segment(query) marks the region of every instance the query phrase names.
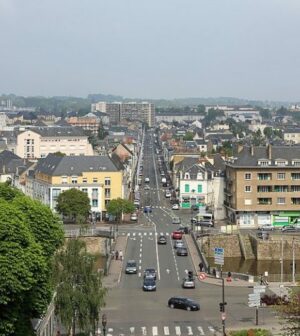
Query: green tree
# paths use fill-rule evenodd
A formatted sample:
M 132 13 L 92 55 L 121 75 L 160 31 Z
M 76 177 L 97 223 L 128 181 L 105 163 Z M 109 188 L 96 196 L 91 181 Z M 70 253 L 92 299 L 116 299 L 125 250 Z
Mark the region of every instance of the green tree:
M 116 217 L 117 226 L 120 222 L 121 222 L 123 214 L 126 214 L 133 213 L 135 209 L 133 202 L 120 198 L 115 199 L 111 200 L 107 206 L 107 212 L 112 215 Z M 118 225 L 117 227 L 117 232 L 118 230 Z
M 203 115 L 204 113 L 205 115 L 205 105 L 200 104 L 200 105 L 197 106 L 197 111 L 198 113 Z
M 183 138 L 183 140 L 188 141 L 192 141 L 194 136 L 194 133 L 192 132 L 187 132 Z
M 0 310 L 1 314 L 0 325 L 0 335 L 6 336 L 11 335 L 21 336 L 22 335 L 32 335 L 30 319 L 35 318 L 39 318 L 44 312 L 52 297 L 53 291 L 51 286 L 50 277 L 52 267 L 50 261 L 57 247 L 60 246 L 63 240 L 63 231 L 60 223 L 57 217 L 52 214 L 49 208 L 25 196 L 19 191 L 4 184 L 0 184 Z
M 90 205 L 90 201 L 86 192 L 73 188 L 60 193 L 57 199 L 57 203 L 56 208 L 57 212 L 64 216 L 66 216 L 70 219 L 77 221 L 83 217 L 87 219 L 91 207 Z
M 103 140 L 108 134 L 108 133 L 104 128 L 102 122 L 100 122 L 97 134 L 97 136 L 99 140 Z
M 86 245 L 84 241 L 77 239 L 73 239 L 68 241 L 66 248 L 60 251 L 55 258 L 53 274 L 53 279 L 56 286 L 56 293 L 55 302 L 56 310 L 63 324 L 68 330 L 69 334 L 75 335 L 77 327 L 87 334 L 91 332 L 94 336 L 98 327 L 100 311 L 105 304 L 105 299 L 106 289 L 102 287 L 102 273 L 97 271 L 95 263 L 95 256 L 86 252 Z

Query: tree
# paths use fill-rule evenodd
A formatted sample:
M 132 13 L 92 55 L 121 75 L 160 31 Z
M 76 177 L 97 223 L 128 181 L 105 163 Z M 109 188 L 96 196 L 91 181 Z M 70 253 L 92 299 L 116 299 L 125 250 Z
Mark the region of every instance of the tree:
M 84 241 L 77 239 L 73 239 L 68 241 L 66 248 L 60 251 L 55 258 L 53 274 L 53 279 L 56 286 L 56 291 L 55 304 L 56 310 L 64 326 L 68 329 L 68 333 L 72 332 L 72 336 L 76 334 L 76 326 L 88 335 L 91 331 L 94 336 L 98 327 L 100 311 L 105 304 L 104 297 L 105 299 L 106 289 L 102 287 L 102 273 L 96 270 L 95 257 L 86 251 L 86 245 Z
M 263 131 L 264 134 L 266 138 L 270 139 L 273 135 L 273 128 L 271 127 L 265 127 Z
M 14 335 L 19 336 L 32 334 L 30 319 L 35 318 L 39 318 L 43 314 L 53 295 L 53 290 L 51 285 L 50 276 L 52 267 L 50 261 L 57 247 L 61 246 L 64 236 L 63 230 L 60 222 L 48 207 L 23 195 L 21 192 L 4 184 L 0 184 L 0 309 L 1 313 L 0 326 L 0 335 Z
M 103 140 L 108 134 L 108 132 L 104 129 L 103 124 L 104 123 L 100 122 L 97 134 L 99 140 Z
M 183 138 L 183 140 L 188 141 L 192 141 L 194 136 L 194 133 L 192 132 L 187 132 Z
M 88 197 L 87 193 L 74 188 L 62 192 L 58 195 L 57 201 L 56 210 L 61 214 L 75 220 L 77 222 L 79 218 L 85 217 L 85 219 L 88 217 L 91 206 L 90 205 L 90 201 Z
M 121 198 L 117 198 L 110 201 L 107 207 L 107 212 L 112 215 L 116 217 L 117 226 L 120 222 L 121 222 L 123 213 L 124 214 L 133 213 L 135 209 L 135 208 L 134 204 L 130 201 Z M 118 225 L 117 227 L 117 232 L 118 230 Z

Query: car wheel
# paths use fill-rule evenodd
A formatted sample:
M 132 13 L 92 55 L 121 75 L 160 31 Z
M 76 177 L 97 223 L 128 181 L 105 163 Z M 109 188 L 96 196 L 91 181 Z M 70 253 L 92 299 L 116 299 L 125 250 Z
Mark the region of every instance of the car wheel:
M 187 306 L 186 310 L 189 311 L 191 311 L 191 307 L 189 306 Z
M 170 304 L 170 308 L 174 309 L 175 308 L 174 304 Z

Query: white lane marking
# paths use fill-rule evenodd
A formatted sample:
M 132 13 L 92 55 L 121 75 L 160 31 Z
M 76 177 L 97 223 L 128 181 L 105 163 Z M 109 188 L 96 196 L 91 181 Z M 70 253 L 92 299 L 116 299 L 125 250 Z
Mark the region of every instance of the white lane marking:
M 156 256 L 157 262 L 158 279 L 159 281 L 160 279 L 160 267 L 159 263 L 158 248 L 158 244 L 155 243 Z M 154 227 L 155 235 L 157 231 L 156 230 L 156 225 L 154 222 Z
M 187 329 L 188 335 L 193 335 L 192 328 L 189 326 L 187 326 Z
M 133 235 L 134 236 L 137 234 L 134 232 Z
M 140 232 L 137 234 L 140 236 L 143 234 Z
M 174 263 L 176 271 L 178 281 L 180 280 L 178 268 L 177 262 L 175 254 L 175 250 L 172 246 L 172 239 L 170 235 L 170 243 L 171 247 L 174 260 Z
M 139 266 L 139 270 L 141 270 L 141 266 Z
M 200 326 L 197 327 L 197 328 L 200 333 L 201 336 L 205 335 L 202 327 Z
M 140 265 L 142 262 L 140 259 L 139 261 Z
M 169 236 L 169 233 L 167 231 L 166 236 Z
M 147 234 L 147 232 L 144 232 L 144 236 L 148 235 Z
M 127 233 L 127 236 L 130 236 L 130 233 Z
M 208 326 L 208 328 L 212 333 L 216 331 L 215 330 L 212 326 Z
M 142 248 L 140 248 L 140 252 L 142 252 Z
M 179 335 L 177 336 L 181 335 L 181 331 L 180 326 L 175 326 L 175 331 L 176 335 Z
M 153 326 L 152 329 L 152 335 L 154 336 L 158 336 L 158 328 L 155 326 Z
M 186 275 L 187 273 L 188 275 L 188 270 L 187 269 L 184 271 Z
M 141 327 L 142 331 L 142 335 L 147 335 L 147 332 L 146 327 L 142 326 L 144 327 Z
M 113 328 L 108 328 L 108 332 L 113 332 Z
M 140 253 L 139 257 L 142 258 L 142 253 Z
M 170 270 L 168 269 L 166 269 L 167 274 L 171 273 L 170 272 Z
M 149 235 L 152 236 L 152 232 L 150 232 Z
M 138 277 L 141 277 L 141 272 L 139 272 L 138 275 Z
M 130 333 L 133 334 L 135 330 L 135 327 L 130 327 Z
M 169 336 L 170 335 L 169 328 L 168 326 L 164 326 L 163 330 L 164 328 L 164 332 L 165 336 Z

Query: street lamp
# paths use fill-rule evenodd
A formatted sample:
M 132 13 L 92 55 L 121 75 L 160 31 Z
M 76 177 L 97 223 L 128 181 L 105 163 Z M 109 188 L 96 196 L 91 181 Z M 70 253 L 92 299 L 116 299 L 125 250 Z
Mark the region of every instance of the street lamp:
M 106 336 L 106 332 L 107 318 L 106 314 L 103 314 L 102 317 L 102 322 L 103 332 L 103 336 Z

